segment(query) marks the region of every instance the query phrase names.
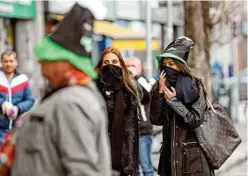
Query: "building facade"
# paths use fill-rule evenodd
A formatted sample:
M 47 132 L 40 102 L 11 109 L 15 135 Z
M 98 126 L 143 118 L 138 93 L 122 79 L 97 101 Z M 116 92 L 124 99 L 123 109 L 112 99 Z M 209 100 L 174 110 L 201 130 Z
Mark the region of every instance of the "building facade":
M 42 1 L 22 0 L 7 0 L 2 1 L 0 0 L 0 53 L 1 53 L 7 50 L 13 50 L 17 52 L 17 57 L 19 64 L 19 71 L 23 72 L 29 77 L 32 88 L 35 96 L 38 97 L 39 95 L 39 87 L 43 85 L 43 80 L 41 77 L 38 64 L 33 52 L 33 47 L 36 42 L 44 36 L 44 10 Z

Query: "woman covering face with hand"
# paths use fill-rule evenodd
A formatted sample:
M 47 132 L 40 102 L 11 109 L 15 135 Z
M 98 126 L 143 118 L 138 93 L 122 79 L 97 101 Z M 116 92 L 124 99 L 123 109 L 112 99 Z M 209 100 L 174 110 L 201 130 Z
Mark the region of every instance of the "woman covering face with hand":
M 138 117 L 137 110 L 140 99 L 136 84 L 132 78 L 119 51 L 116 49 L 111 47 L 105 49 L 101 55 L 100 59 L 96 67 L 96 70 L 100 77 L 96 80 L 97 86 L 101 92 L 106 102 L 107 106 L 109 122 L 108 128 L 111 146 L 112 162 L 112 168 L 120 173 L 121 176 L 136 175 L 136 170 L 138 155 L 138 141 L 139 137 L 138 128 Z
M 214 175 L 214 171 L 209 165 L 198 143 L 193 129 L 197 127 L 202 123 L 207 105 L 205 100 L 206 92 L 202 83 L 201 80 L 194 76 L 191 70 L 187 64 L 187 61 L 190 50 L 194 44 L 192 40 L 186 37 L 180 37 L 171 43 L 165 50 L 163 54 L 156 56 L 160 67 L 160 77 L 158 82 L 154 86 L 151 93 L 150 121 L 155 125 L 163 125 L 163 141 L 159 165 L 159 174 L 165 176 L 181 176 L 185 175 L 198 176 L 210 176 Z

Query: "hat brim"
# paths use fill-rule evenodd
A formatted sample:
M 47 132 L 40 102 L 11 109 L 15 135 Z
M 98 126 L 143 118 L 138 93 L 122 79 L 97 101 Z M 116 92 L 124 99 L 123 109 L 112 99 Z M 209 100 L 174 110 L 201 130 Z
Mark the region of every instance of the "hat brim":
M 44 37 L 43 39 L 34 46 L 34 52 L 39 61 L 40 60 L 41 62 L 42 60 L 53 61 L 66 60 L 68 61 L 77 68 L 82 71 L 90 77 L 94 79 L 98 78 L 97 77 L 97 74 L 89 57 L 81 56 L 63 47 L 52 40 L 48 37 Z
M 180 62 L 184 65 L 185 65 L 186 68 L 191 72 L 192 70 L 185 61 L 185 60 L 182 59 L 182 58 L 175 55 L 171 53 L 163 53 L 163 54 L 156 56 L 157 61 L 160 69 L 161 67 L 161 63 L 162 59 L 167 58 L 171 58 L 172 60 L 176 60 Z

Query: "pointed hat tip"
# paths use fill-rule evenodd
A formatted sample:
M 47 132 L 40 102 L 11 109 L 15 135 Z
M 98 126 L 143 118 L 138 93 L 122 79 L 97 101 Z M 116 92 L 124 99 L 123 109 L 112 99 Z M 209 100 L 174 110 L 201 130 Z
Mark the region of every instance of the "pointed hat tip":
M 92 13 L 97 20 L 103 20 L 105 17 L 107 13 L 107 8 L 106 8 L 101 0 L 73 0 L 74 2 L 79 4 L 81 7 L 88 8 Z

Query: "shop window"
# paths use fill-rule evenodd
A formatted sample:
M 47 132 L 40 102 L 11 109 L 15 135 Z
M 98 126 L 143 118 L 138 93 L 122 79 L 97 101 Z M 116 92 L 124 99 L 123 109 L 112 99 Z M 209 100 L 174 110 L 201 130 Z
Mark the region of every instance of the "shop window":
M 15 50 L 15 27 L 14 29 L 15 24 L 15 20 L 13 19 L 8 18 L 4 18 L 4 41 L 5 39 L 4 44 L 4 50 Z
M 179 37 L 178 34 L 178 29 L 176 25 L 173 25 L 173 40 L 177 39 Z

